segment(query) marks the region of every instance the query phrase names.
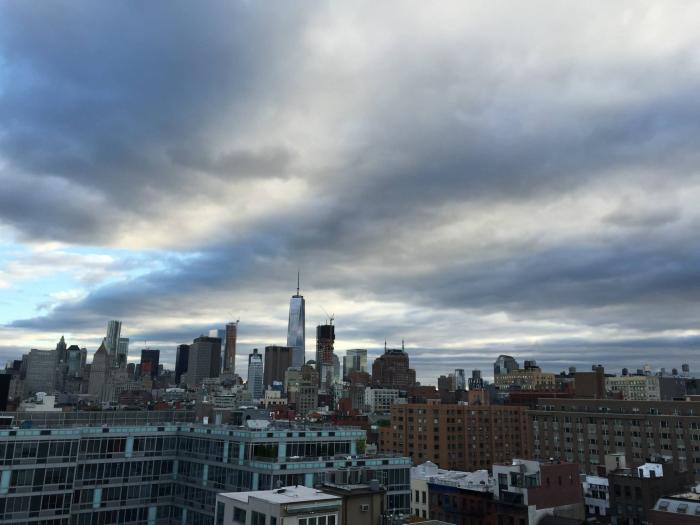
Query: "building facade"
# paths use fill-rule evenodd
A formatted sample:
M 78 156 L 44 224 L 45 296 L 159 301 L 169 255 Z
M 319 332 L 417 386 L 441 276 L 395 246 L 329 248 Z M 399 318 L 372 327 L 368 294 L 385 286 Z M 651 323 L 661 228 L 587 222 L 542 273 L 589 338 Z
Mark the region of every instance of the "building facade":
M 264 393 L 263 376 L 263 360 L 262 355 L 258 353 L 258 349 L 254 349 L 252 353 L 248 355 L 248 376 L 247 383 L 248 389 L 253 399 L 259 400 L 263 398 Z
M 178 417 L 166 418 L 167 414 L 125 413 L 114 412 L 107 414 L 99 413 L 39 414 L 31 429 L 0 429 L 0 522 L 4 524 L 81 525 L 114 524 L 145 525 L 214 525 L 216 493 L 230 491 L 270 490 L 278 486 L 303 485 L 309 488 L 322 483 L 366 483 L 375 478 L 387 489 L 385 504 L 388 510 L 409 512 L 410 459 L 397 456 L 358 456 L 357 444 L 365 440 L 365 431 L 346 428 L 285 425 L 254 428 L 204 425 L 184 422 Z M 79 426 L 81 421 L 92 421 L 96 426 Z
M 380 429 L 380 451 L 410 456 L 415 464 L 431 461 L 444 469 L 469 471 L 491 468 L 492 464 L 507 461 L 514 457 L 531 457 L 532 448 L 528 415 L 526 407 L 491 405 L 470 406 L 435 402 L 423 404 L 392 404 L 390 426 Z
M 194 340 L 189 349 L 187 372 L 187 385 L 191 387 L 198 387 L 204 379 L 219 377 L 221 366 L 221 348 L 222 342 L 220 338 L 214 337 L 200 336 Z
M 533 457 L 538 458 L 550 458 L 578 462 L 586 473 L 597 474 L 603 469 L 606 455 L 618 453 L 625 455 L 628 464 L 639 463 L 650 457 L 659 456 L 670 462 L 675 471 L 693 471 L 696 480 L 700 480 L 700 401 L 636 401 L 581 399 L 541 399 L 536 410 L 531 411 L 533 442 Z
M 231 373 L 235 373 L 235 367 L 236 347 L 237 335 L 238 321 L 235 322 L 227 323 L 225 331 L 224 355 L 223 371 Z
M 305 364 L 305 299 L 299 292 L 299 284 L 298 282 L 297 292 L 290 300 L 287 339 L 287 346 L 293 348 L 292 366 L 296 367 L 300 367 Z
M 293 349 L 289 347 L 272 345 L 265 348 L 263 385 L 266 387 L 271 386 L 275 381 L 284 383 L 285 373 L 292 365 L 292 359 Z
M 343 359 L 343 381 L 350 381 L 350 376 L 351 372 L 367 372 L 367 349 L 348 349 Z
M 372 379 L 374 384 L 383 388 L 406 390 L 416 384 L 416 376 L 415 371 L 409 367 L 409 358 L 404 349 L 397 349 L 385 348 L 384 353 L 375 360 L 372 367 Z

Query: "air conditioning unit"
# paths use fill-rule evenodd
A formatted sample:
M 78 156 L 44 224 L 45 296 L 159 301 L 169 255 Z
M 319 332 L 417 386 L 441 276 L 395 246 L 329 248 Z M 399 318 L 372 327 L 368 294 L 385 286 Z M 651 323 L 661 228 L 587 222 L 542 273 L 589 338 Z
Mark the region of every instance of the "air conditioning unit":
M 361 504 L 360 507 L 360 511 L 363 512 L 368 512 L 369 510 L 369 505 L 367 504 Z

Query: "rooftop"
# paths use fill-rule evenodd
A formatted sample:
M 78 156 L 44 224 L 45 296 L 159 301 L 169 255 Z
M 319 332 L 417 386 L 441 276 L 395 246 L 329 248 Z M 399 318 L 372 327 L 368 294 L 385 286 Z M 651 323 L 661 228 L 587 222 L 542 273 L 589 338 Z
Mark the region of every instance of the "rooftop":
M 273 503 L 283 504 L 309 502 L 340 500 L 341 498 L 316 489 L 303 486 L 290 486 L 272 490 L 241 492 L 232 492 L 219 494 L 219 496 L 248 504 L 250 497 L 257 499 Z

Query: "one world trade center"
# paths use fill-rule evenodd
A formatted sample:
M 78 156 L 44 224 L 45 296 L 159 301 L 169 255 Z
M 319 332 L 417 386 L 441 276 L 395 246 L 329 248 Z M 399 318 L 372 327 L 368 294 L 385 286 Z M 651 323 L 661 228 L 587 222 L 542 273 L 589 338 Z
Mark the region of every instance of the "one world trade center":
M 297 288 L 297 293 L 293 295 L 290 301 L 290 305 L 287 340 L 287 346 L 292 348 L 292 367 L 302 367 L 305 363 L 305 301 L 303 296 L 299 292 L 299 275 L 298 273 Z

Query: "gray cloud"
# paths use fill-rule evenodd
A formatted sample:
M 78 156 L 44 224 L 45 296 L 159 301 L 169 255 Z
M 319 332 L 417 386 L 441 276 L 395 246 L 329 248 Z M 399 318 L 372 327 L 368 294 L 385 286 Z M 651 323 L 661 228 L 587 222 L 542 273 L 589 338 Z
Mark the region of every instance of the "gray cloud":
M 643 12 L 627 27 L 618 27 L 622 6 L 603 21 L 553 10 L 540 17 L 485 8 L 476 27 L 468 7 L 452 4 L 427 14 L 415 3 L 392 25 L 382 19 L 396 14 L 371 5 L 344 7 L 226 2 L 98 5 L 68 2 L 48 5 L 5 4 L 0 17 L 0 47 L 5 81 L 0 89 L 0 222 L 11 227 L 22 240 L 130 246 L 134 239 L 179 251 L 161 266 L 129 280 L 93 288 L 83 300 L 57 305 L 43 316 L 9 322 L 13 330 L 100 331 L 107 318 L 124 318 L 137 326 L 137 336 L 172 344 L 195 337 L 210 319 L 225 319 L 231 310 L 250 313 L 251 340 L 275 340 L 291 280 L 301 266 L 306 288 L 323 299 L 385 305 L 379 320 L 370 310 L 342 322 L 349 341 L 418 336 L 413 315 L 436 340 L 447 335 L 459 351 L 469 355 L 469 339 L 559 336 L 559 329 L 591 353 L 570 352 L 565 358 L 614 361 L 596 338 L 641 336 L 627 339 L 649 358 L 664 351 L 642 342 L 663 336 L 685 356 L 688 338 L 700 313 L 700 255 L 694 242 L 699 222 L 693 199 L 700 194 L 697 161 L 700 72 L 695 61 L 696 35 L 669 29 L 677 38 L 661 48 L 639 36 L 647 34 Z M 678 13 L 662 13 L 659 34 L 677 22 Z M 483 326 L 465 325 L 500 315 L 507 319 Z M 443 315 L 460 323 L 439 333 Z M 563 355 L 547 341 L 540 355 Z M 167 318 L 182 319 L 178 327 L 163 324 Z M 435 367 L 459 361 L 446 356 Z M 625 33 L 625 47 L 612 36 Z

